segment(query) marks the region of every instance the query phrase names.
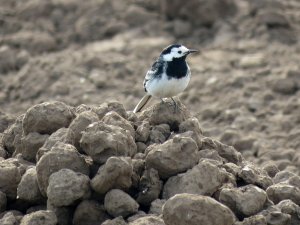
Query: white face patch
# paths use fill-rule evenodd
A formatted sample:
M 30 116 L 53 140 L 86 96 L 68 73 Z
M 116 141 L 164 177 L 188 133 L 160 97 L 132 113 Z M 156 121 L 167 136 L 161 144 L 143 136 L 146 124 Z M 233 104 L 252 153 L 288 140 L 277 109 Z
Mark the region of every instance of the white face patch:
M 171 52 L 167 54 L 163 55 L 164 62 L 165 61 L 172 61 L 174 57 L 175 58 L 179 58 L 182 57 L 188 53 L 189 49 L 184 46 L 179 46 L 181 47 L 176 47 L 172 48 Z

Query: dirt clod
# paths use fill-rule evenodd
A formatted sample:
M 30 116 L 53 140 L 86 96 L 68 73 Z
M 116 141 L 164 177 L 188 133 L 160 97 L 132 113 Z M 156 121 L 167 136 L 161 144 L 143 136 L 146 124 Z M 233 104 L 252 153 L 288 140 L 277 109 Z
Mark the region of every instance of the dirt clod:
M 165 204 L 163 208 L 163 218 L 166 225 L 185 225 L 192 224 L 190 225 L 202 224 L 204 223 L 208 225 L 218 224 L 229 225 L 233 224 L 234 220 L 234 216 L 232 212 L 225 206 L 221 204 L 215 200 L 209 197 L 205 196 L 190 194 L 178 194 L 168 200 Z M 191 212 L 190 207 L 194 208 Z
M 202 224 L 209 224 L 213 218 L 226 214 L 221 208 L 233 215 L 216 224 L 245 225 L 299 225 L 300 149 L 300 74 L 299 70 L 300 40 L 300 2 L 296 0 L 125 0 L 58 0 L 36 1 L 2 0 L 0 6 L 0 224 L 19 225 L 23 217 L 27 224 L 39 224 L 44 217 L 44 223 L 63 225 L 75 224 L 136 225 L 198 224 L 206 207 L 198 208 L 199 198 L 215 201 L 217 208 L 212 206 Z M 154 97 L 140 114 L 131 112 L 144 93 L 143 80 L 147 71 L 164 47 L 177 43 L 200 51 L 186 57 L 191 71 L 191 79 L 186 90 L 174 97 L 176 104 L 169 98 L 160 100 Z M 128 214 L 114 218 L 115 208 L 104 208 L 105 198 L 115 188 L 138 205 Z M 187 194 L 195 195 L 197 206 L 187 205 L 181 218 L 176 219 L 176 213 L 166 217 L 162 209 L 174 198 Z M 113 197 L 106 199 L 106 205 L 113 205 Z M 47 188 L 52 189 L 47 196 Z

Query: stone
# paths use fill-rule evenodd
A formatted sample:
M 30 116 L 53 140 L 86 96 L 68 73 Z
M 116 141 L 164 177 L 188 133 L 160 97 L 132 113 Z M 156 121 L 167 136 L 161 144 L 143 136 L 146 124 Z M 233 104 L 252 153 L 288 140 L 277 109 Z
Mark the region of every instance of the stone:
M 35 166 L 31 168 L 29 168 L 22 177 L 17 189 L 17 194 L 19 198 L 20 199 L 29 202 L 33 204 L 37 204 L 42 202 L 43 198 L 43 197 L 39 189 L 37 178 L 37 174 Z
M 237 216 L 240 218 L 248 217 L 254 215 L 262 210 L 264 206 L 267 199 L 267 195 L 265 191 L 253 185 L 247 185 L 242 187 L 236 188 L 224 188 L 220 191 L 219 200 L 222 203 L 230 208 L 235 214 Z
M 105 165 L 101 166 L 96 174 L 91 181 L 91 186 L 96 192 L 100 194 L 104 194 L 110 190 L 114 188 L 117 189 L 125 189 L 123 190 L 130 189 L 128 188 L 132 185 L 132 181 L 131 178 L 133 173 L 133 169 L 130 158 L 114 157 L 110 157 L 107 161 Z
M 82 136 L 82 132 L 92 123 L 96 122 L 99 120 L 97 114 L 91 111 L 86 111 L 79 113 L 76 118 L 72 121 L 69 127 L 69 131 L 74 133 L 74 145 L 79 151 L 80 147 L 80 140 Z
M 150 168 L 145 170 L 139 182 L 139 192 L 136 199 L 137 202 L 142 205 L 150 205 L 151 202 L 159 197 L 163 184 L 161 180 L 159 178 L 158 172 L 154 169 Z
M 288 182 L 289 180 L 290 179 L 294 177 L 296 177 L 298 176 L 294 173 L 287 171 L 280 171 L 274 176 L 273 181 L 275 184 L 284 182 Z
M 103 223 L 105 220 L 109 219 L 109 217 L 105 211 L 105 209 L 103 205 L 94 200 L 84 200 L 79 204 L 75 210 L 73 220 L 73 224 L 76 225 L 94 225 L 98 223 L 99 224 Z
M 300 191 L 299 187 L 296 187 L 292 185 L 283 183 L 279 183 L 268 187 L 268 188 L 266 191 L 269 198 L 272 201 L 276 204 L 283 200 L 288 199 L 292 200 L 295 203 L 299 205 L 300 203 Z
M 50 134 L 63 127 L 68 127 L 71 122 L 74 118 L 74 114 L 69 106 L 64 103 L 60 102 L 45 102 L 34 106 L 28 109 L 23 120 L 23 129 L 25 136 L 31 132 L 37 132 L 41 134 Z
M 205 159 L 209 159 L 213 160 L 218 161 L 221 163 L 225 161 L 224 160 L 221 156 L 220 157 L 217 151 L 216 150 L 206 149 L 204 150 L 202 150 L 198 152 L 199 158 L 201 160 Z
M 134 159 L 139 160 L 143 160 L 144 164 L 145 164 L 145 161 L 144 158 L 145 160 L 146 156 L 144 153 L 140 152 L 139 152 L 135 154 L 133 158 Z M 143 142 L 139 142 L 137 143 L 141 143 Z
M 144 158 L 136 158 L 137 155 L 140 155 L 138 154 L 137 153 L 132 161 L 133 171 L 131 179 L 132 181 L 131 189 L 135 189 L 135 190 L 139 191 L 139 185 L 140 179 L 145 169 L 145 163 L 143 159 Z
M 151 215 L 149 216 L 145 216 L 137 219 L 129 223 L 129 225 L 165 225 L 164 220 L 159 217 Z
M 239 173 L 238 172 L 238 177 L 239 177 L 248 184 L 253 184 L 258 186 L 265 190 L 266 189 L 273 184 L 273 182 L 271 178 L 269 177 L 265 171 L 261 170 L 253 165 L 251 164 L 246 164 L 248 165 L 244 165 Z
M 136 213 L 128 217 L 127 220 L 128 223 L 132 222 L 140 218 L 142 218 L 148 215 L 143 211 L 139 210 L 141 211 L 139 211 Z
M 7 163 L 11 163 L 15 165 L 15 167 L 16 165 L 19 171 L 21 176 L 25 173 L 27 169 L 33 166 L 34 166 L 34 164 L 28 161 L 24 160 L 21 154 L 19 154 L 17 155 L 12 158 L 8 158 L 5 160 Z
M 128 116 L 126 111 L 123 105 L 119 102 L 104 102 L 106 103 L 102 103 L 99 107 L 93 108 L 93 111 L 98 115 L 99 119 L 101 119 L 109 112 L 113 111 L 117 113 L 125 119 L 127 119 Z
M 4 161 L 0 161 L 0 191 L 1 191 L 6 194 L 7 198 L 10 199 L 15 199 L 17 195 L 17 187 L 21 179 L 21 175 L 19 170 L 17 166 L 10 162 L 7 162 L 5 159 Z
M 139 205 L 133 198 L 126 193 L 121 190 L 117 189 L 111 189 L 105 196 L 104 200 L 104 204 L 105 208 L 109 214 L 115 217 L 120 216 L 121 216 L 125 217 L 135 213 L 138 211 Z
M 127 114 L 127 120 L 131 122 L 132 124 L 137 125 L 139 125 L 135 123 L 138 123 L 138 118 L 136 114 L 134 113 L 132 112 L 134 111 L 128 111 L 126 112 Z M 146 122 L 145 120 L 144 122 Z
M 128 224 L 124 221 L 123 217 L 119 216 L 119 217 L 112 219 L 107 220 L 100 225 L 126 225 Z
M 239 152 L 243 152 L 248 151 L 252 149 L 253 149 L 254 141 L 255 143 L 256 139 L 251 137 L 247 138 L 242 138 L 238 140 L 234 143 L 234 148 L 236 148 Z
M 267 222 L 266 218 L 262 215 L 256 215 L 246 218 L 241 222 L 237 222 L 233 225 L 268 225 Z
M 47 205 L 37 205 L 29 207 L 26 211 L 26 214 L 28 214 L 38 211 L 43 210 L 47 210 Z
M 266 217 L 267 223 L 269 225 L 269 224 L 274 225 L 290 225 L 291 223 L 291 216 L 288 214 L 283 213 L 279 212 L 273 212 L 269 213 Z
M 91 111 L 95 112 L 92 110 L 96 107 L 90 105 L 82 104 L 78 105 L 74 110 L 76 115 L 77 115 L 76 117 L 80 116 L 78 115 L 84 112 L 88 112 Z
M 290 200 L 284 200 L 280 202 L 276 205 L 279 209 L 280 209 L 282 213 L 289 214 L 291 217 L 291 225 L 296 225 L 300 224 L 300 207 L 292 201 Z
M 179 125 L 179 133 L 184 133 L 193 131 L 193 135 L 191 136 L 195 141 L 197 144 L 199 149 L 201 149 L 202 145 L 201 137 L 203 137 L 202 134 L 203 133 L 201 129 L 200 124 L 197 118 L 193 117 L 191 117 L 184 121 Z
M 137 148 L 137 154 L 135 154 L 135 158 L 138 154 L 138 153 L 142 153 L 142 155 L 145 151 L 147 147 L 147 145 L 142 142 L 136 142 Z
M 23 133 L 22 123 L 24 116 L 23 114 L 16 119 L 15 123 L 14 123 L 6 129 L 3 133 L 2 141 L 4 149 L 11 155 L 14 153 L 16 145 L 21 142 L 22 133 Z
M 80 142 L 80 146 L 82 147 L 83 151 L 87 153 L 95 162 L 101 164 L 105 163 L 108 158 L 112 156 L 133 156 L 137 151 L 137 147 L 132 136 L 131 136 L 130 132 L 120 127 L 112 125 L 108 125 L 102 122 L 95 122 L 97 123 L 90 124 L 83 133 Z
M 39 210 L 41 211 L 37 211 L 30 214 L 25 215 L 22 219 L 20 225 L 56 225 L 57 223 L 57 219 L 55 214 L 51 211 L 43 210 Z
M 230 181 L 230 175 L 226 172 L 210 162 L 211 161 L 204 159 L 206 160 L 201 161 L 195 166 L 191 169 L 184 173 L 179 174 L 176 176 L 170 177 L 165 184 L 163 190 L 163 198 L 168 199 L 176 194 L 183 193 L 195 194 L 202 195 L 206 195 L 210 196 L 214 193 L 225 183 Z
M 135 159 L 132 159 L 133 172 L 140 178 L 142 176 L 145 169 L 145 164 L 144 155 L 141 155 L 141 157 L 135 157 L 140 154 L 136 154 L 134 158 Z
M 62 143 L 74 145 L 75 143 L 75 139 L 74 134 L 70 129 L 66 128 L 61 128 L 59 129 L 50 135 L 41 148 L 39 148 L 39 149 L 36 156 L 36 161 L 40 161 L 39 160 L 46 152 L 50 151 L 53 146 L 57 143 L 60 142 Z
M 150 145 L 154 143 L 160 144 L 165 142 L 169 137 L 171 133 L 170 128 L 171 127 L 167 124 L 161 124 L 159 125 L 153 126 L 150 131 L 149 138 L 149 144 L 147 145 Z
M 4 212 L 4 214 L 0 220 L 0 224 L 3 225 L 16 225 L 20 224 L 21 218 L 22 220 L 23 214 L 21 212 L 17 211 L 7 211 L 9 212 Z
M 224 131 L 220 138 L 220 141 L 225 144 L 228 145 L 233 146 L 236 142 L 237 141 L 241 138 L 241 134 L 237 131 L 232 129 L 228 129 Z
M 135 131 L 133 127 L 130 122 L 125 119 L 117 113 L 113 111 L 109 112 L 102 118 L 102 120 L 103 122 L 108 125 L 112 125 L 120 127 L 124 129 L 125 130 L 129 131 L 132 137 L 135 138 Z
M 59 142 L 52 147 L 50 151 L 44 154 L 38 162 L 36 166 L 38 184 L 41 192 L 43 196 L 46 196 L 46 192 L 48 185 L 48 180 L 51 174 L 56 172 L 64 168 L 73 170 L 74 172 L 78 172 L 89 176 L 89 168 L 85 160 L 78 152 L 75 147 L 71 145 Z
M 220 142 L 207 137 L 206 137 L 202 139 L 202 145 L 201 150 L 209 149 L 216 150 L 220 156 L 226 160 L 226 162 L 230 162 L 235 164 L 240 165 L 242 161 L 242 158 L 241 153 L 240 153 L 237 151 L 231 146 L 226 145 Z
M 0 133 L 2 133 L 10 126 L 14 123 L 16 118 L 15 117 L 15 116 L 5 113 L 4 112 L 0 110 Z M 1 69 L 1 64 L 0 66 L 0 71 Z
M 223 166 L 224 169 L 228 172 L 235 176 L 235 177 L 238 176 L 238 172 L 239 173 L 241 169 L 242 168 L 233 163 L 225 163 Z
M 144 121 L 137 127 L 135 135 L 136 142 L 143 142 L 143 143 L 147 142 L 148 139 L 150 134 L 150 125 L 148 121 Z
M 168 178 L 182 172 L 184 172 L 196 165 L 198 161 L 198 148 L 196 142 L 192 138 L 178 137 L 175 136 L 173 139 L 171 139 L 160 145 L 152 145 L 146 150 L 148 153 L 146 157 L 146 168 L 153 168 L 157 170 L 160 177 L 164 179 Z
M 275 163 L 272 162 L 268 162 L 261 168 L 266 171 L 269 176 L 273 178 L 279 171 L 279 170 Z
M 16 166 L 19 171 L 20 176 L 22 177 L 22 176 L 26 171 L 29 168 L 33 166 L 34 166 L 34 164 L 23 159 L 21 154 L 19 154 L 14 157 L 15 158 L 11 158 L 3 159 L 5 158 L 0 158 L 0 164 L 2 163 L 8 165 L 6 164 L 11 164 L 15 166 Z
M 143 120 L 149 121 L 150 125 L 153 125 L 168 124 L 173 132 L 173 130 L 178 130 L 179 126 L 179 124 L 183 122 L 185 120 L 191 117 L 189 112 L 185 106 L 179 101 L 176 101 L 177 105 L 180 109 L 181 110 L 177 110 L 174 114 L 174 103 L 172 102 L 159 103 L 145 110 L 139 115 L 138 116 L 139 121 L 145 121 Z
M 163 207 L 163 219 L 166 225 L 197 225 L 201 224 L 210 225 L 232 225 L 236 219 L 230 209 L 210 197 L 192 194 L 185 194 L 178 194 L 168 200 Z
M 1 145 L 0 147 L 0 157 L 4 159 L 6 158 L 8 154 L 7 153 L 3 147 Z M 1 136 L 0 138 L 1 140 Z
M 0 213 L 4 212 L 6 210 L 7 202 L 6 194 L 1 191 L 0 192 Z
M 295 81 L 295 80 L 287 78 L 282 78 L 274 81 L 272 88 L 273 91 L 282 94 L 287 95 L 291 95 L 297 92 L 298 89 L 297 84 Z
M 166 200 L 164 199 L 157 199 L 152 202 L 151 203 L 149 211 L 150 214 L 160 215 L 162 214 L 162 210 L 164 203 L 165 205 Z
M 72 224 L 72 219 L 74 211 L 74 208 L 72 207 L 56 207 L 52 205 L 51 204 L 48 200 L 47 202 L 47 210 L 54 212 L 57 218 L 57 224 L 62 225 L 67 225 Z
M 35 162 L 36 160 L 36 155 L 40 147 L 42 147 L 46 140 L 48 139 L 49 135 L 47 134 L 43 135 L 35 132 L 32 132 L 27 135 L 22 137 L 21 140 L 21 144 L 16 150 L 14 154 L 16 154 L 21 153 L 24 159 L 31 162 Z
M 90 183 L 89 177 L 83 174 L 75 172 L 69 169 L 62 169 L 57 172 L 51 174 L 49 178 L 49 184 L 47 188 L 47 194 L 48 200 L 53 206 L 58 207 L 72 205 L 75 201 L 90 198 L 91 192 L 89 183 Z

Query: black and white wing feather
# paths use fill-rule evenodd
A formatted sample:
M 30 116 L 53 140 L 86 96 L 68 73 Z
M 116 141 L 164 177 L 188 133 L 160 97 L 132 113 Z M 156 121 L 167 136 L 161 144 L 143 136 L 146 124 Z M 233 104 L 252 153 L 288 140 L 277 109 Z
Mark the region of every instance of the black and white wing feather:
M 147 92 L 146 86 L 147 82 L 155 78 L 160 78 L 158 77 L 162 76 L 163 71 L 164 63 L 161 59 L 159 59 L 155 61 L 152 66 L 150 70 L 149 69 L 146 75 L 143 83 L 145 91 Z
M 163 67 L 164 65 L 162 60 L 161 59 L 157 59 L 153 64 L 151 68 L 146 74 L 143 84 L 146 93 L 147 91 L 146 85 L 148 81 L 150 81 L 155 78 L 162 76 L 163 71 Z M 147 93 L 146 94 L 143 98 L 142 98 L 133 111 L 135 113 L 140 112 L 149 101 L 150 100 L 152 96 Z

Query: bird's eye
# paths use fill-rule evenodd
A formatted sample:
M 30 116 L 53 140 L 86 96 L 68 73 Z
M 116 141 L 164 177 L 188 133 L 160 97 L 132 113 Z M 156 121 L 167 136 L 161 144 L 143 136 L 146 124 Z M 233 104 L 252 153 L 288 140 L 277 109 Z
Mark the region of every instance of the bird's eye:
M 178 51 L 179 54 L 183 53 L 181 52 L 183 51 Z

